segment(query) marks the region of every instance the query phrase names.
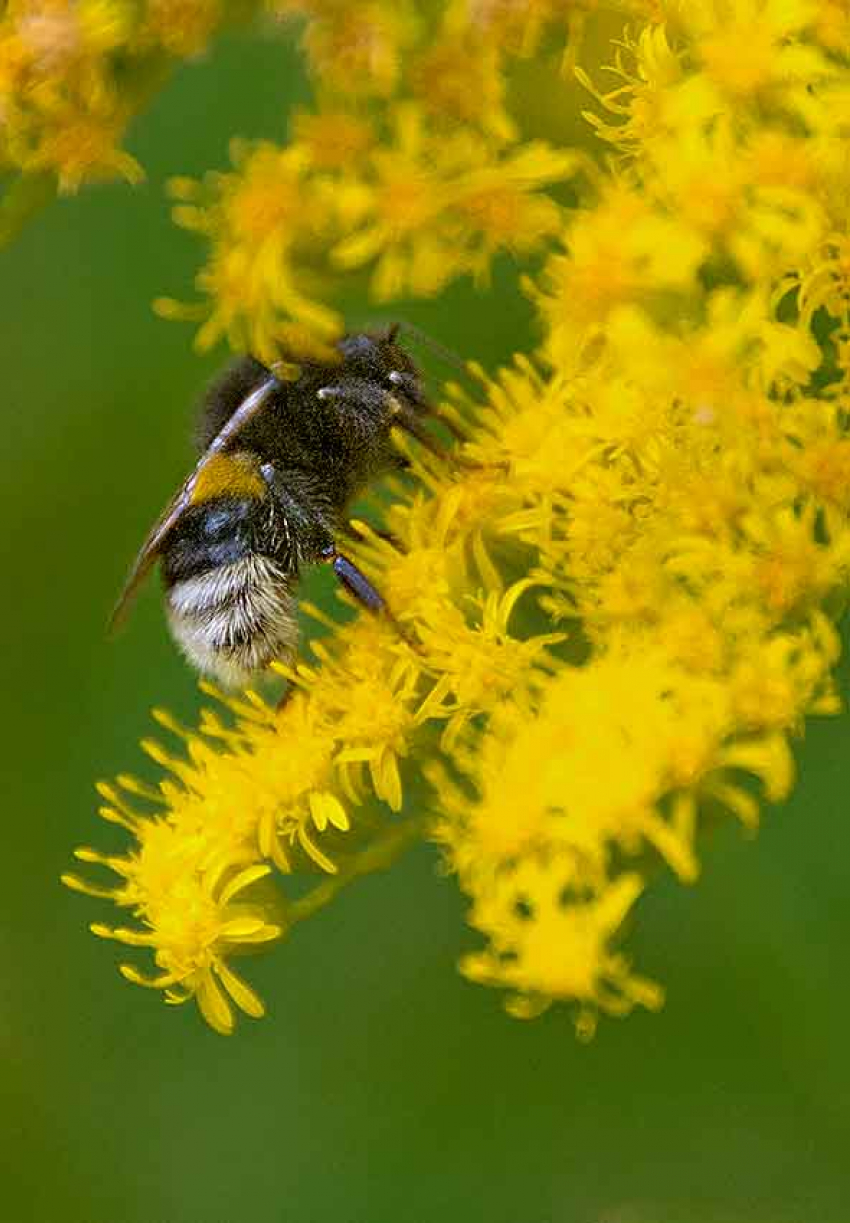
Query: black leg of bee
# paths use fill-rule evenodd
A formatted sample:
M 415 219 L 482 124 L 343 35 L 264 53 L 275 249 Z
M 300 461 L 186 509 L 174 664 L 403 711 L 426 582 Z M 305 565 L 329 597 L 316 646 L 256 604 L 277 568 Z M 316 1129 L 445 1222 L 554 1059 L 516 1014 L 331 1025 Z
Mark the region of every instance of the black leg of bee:
M 292 698 L 295 692 L 295 687 L 291 682 L 287 682 L 287 686 L 280 698 L 275 706 L 275 710 L 278 714 L 284 709 Z
M 332 545 L 323 550 L 322 559 L 331 564 L 337 577 L 343 585 L 361 605 L 374 614 L 378 614 L 390 623 L 400 639 L 409 647 L 415 651 L 419 649 L 415 639 L 404 625 L 400 623 L 392 613 L 383 598 L 363 573 L 348 558 L 341 554 Z
M 458 443 L 468 441 L 468 434 L 451 418 L 447 416 L 425 398 L 419 387 L 418 380 L 413 375 L 397 371 L 391 371 L 388 376 L 388 380 L 422 411 L 425 416 L 440 423 Z
M 322 559 L 331 564 L 336 576 L 353 597 L 367 609 L 374 612 L 382 612 L 386 610 L 385 601 L 368 579 L 352 561 L 331 546 L 324 551 Z
M 394 417 L 394 423 L 415 439 L 425 449 L 435 457 L 448 465 L 458 465 L 460 461 L 458 456 L 451 454 L 422 427 L 418 419 L 410 411 L 400 411 Z

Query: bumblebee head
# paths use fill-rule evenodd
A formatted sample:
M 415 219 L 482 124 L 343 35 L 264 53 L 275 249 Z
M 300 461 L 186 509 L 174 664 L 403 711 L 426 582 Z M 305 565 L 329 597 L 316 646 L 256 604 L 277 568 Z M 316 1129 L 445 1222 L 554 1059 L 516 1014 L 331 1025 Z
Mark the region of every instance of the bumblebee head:
M 414 407 L 423 407 L 425 403 L 419 372 L 414 362 L 397 341 L 400 326 L 395 324 L 384 331 L 352 333 L 344 337 L 338 344 L 346 370 L 349 375 L 380 386 L 395 396 L 401 397 Z

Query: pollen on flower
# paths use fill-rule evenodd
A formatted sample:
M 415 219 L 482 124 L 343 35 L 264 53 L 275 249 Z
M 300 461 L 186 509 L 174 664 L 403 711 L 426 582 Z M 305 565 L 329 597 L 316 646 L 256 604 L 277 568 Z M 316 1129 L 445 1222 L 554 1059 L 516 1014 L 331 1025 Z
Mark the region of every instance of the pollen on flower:
M 173 212 L 177 223 L 208 236 L 211 244 L 207 264 L 196 276 L 196 286 L 209 301 L 199 309 L 205 320 L 197 336 L 198 347 L 208 348 L 224 335 L 234 349 L 250 351 L 270 363 L 278 359 L 293 326 L 306 328 L 319 341 L 335 337 L 341 330 L 341 320 L 335 311 L 309 295 L 305 288 L 316 278 L 312 252 L 328 212 L 305 178 L 306 162 L 304 151 L 294 146 L 282 151 L 266 141 L 252 145 L 235 141 L 230 150 L 236 168 L 229 174 L 210 175 L 200 183 L 178 178 L 171 187 L 179 202 Z M 165 308 L 173 315 L 180 312 L 169 305 Z M 186 314 L 193 316 L 197 308 L 189 306 Z
M 678 87 L 683 78 L 681 56 L 670 47 L 666 25 L 662 23 L 645 27 L 636 41 L 625 32 L 622 44 L 617 49 L 614 64 L 607 69 L 622 83 L 607 93 L 597 89 L 584 69 L 576 68 L 576 76 L 580 82 L 606 110 L 618 119 L 616 123 L 605 122 L 597 113 L 582 112 L 601 138 L 631 153 L 636 153 L 658 138 L 672 135 L 677 124 Z
M 279 150 L 266 142 L 249 151 L 235 147 L 234 158 L 241 174 L 233 180 L 230 191 L 222 192 L 223 224 L 233 233 L 235 240 L 260 245 L 270 240 L 280 241 L 288 228 L 294 225 L 302 198 L 300 187 L 300 158 Z
M 850 440 L 838 436 L 827 439 L 814 439 L 799 453 L 798 462 L 801 481 L 820 501 L 834 505 L 844 513 L 850 512 Z
M 369 1 L 352 10 L 347 5 L 337 6 L 329 22 L 316 21 L 308 29 L 305 36 L 305 46 L 317 76 L 335 81 L 345 81 L 355 93 L 388 95 L 396 85 L 401 66 L 401 54 L 415 38 L 418 16 L 409 1 L 405 3 L 389 5 Z
M 323 667 L 315 692 L 315 704 L 320 716 L 333 726 L 339 741 L 345 745 L 334 760 L 343 790 L 356 801 L 363 792 L 363 770 L 367 772 L 373 793 L 394 811 L 401 810 L 403 797 L 399 763 L 407 754 L 411 737 L 421 719 L 416 709 L 420 669 L 404 641 L 393 640 L 394 630 L 378 622 L 363 621 L 345 632 L 340 652 L 330 653 L 319 643 L 313 648 Z
M 429 693 L 420 711 L 420 717 L 447 719 L 442 738 L 443 749 L 450 752 L 469 723 L 482 714 L 491 714 L 503 701 L 514 698 L 534 681 L 537 669 L 554 666 L 547 647 L 562 642 L 564 635 L 559 633 L 538 635 L 522 640 L 513 637 L 508 629 L 513 609 L 531 585 L 527 582 L 516 583 L 502 598 L 492 590 L 483 601 L 478 600 L 480 611 L 471 627 L 459 614 L 454 624 L 444 622 L 419 630 L 427 666 L 440 677 Z

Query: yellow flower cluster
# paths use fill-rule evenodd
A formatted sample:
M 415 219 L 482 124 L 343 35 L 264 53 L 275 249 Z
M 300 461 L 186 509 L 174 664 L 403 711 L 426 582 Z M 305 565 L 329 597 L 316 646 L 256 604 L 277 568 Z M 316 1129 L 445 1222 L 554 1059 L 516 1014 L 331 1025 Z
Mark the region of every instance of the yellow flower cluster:
M 589 160 L 580 152 L 555 149 L 543 140 L 520 141 L 517 127 L 504 108 L 505 64 L 535 40 L 546 17 L 569 11 L 570 5 L 454 2 L 435 5 L 377 2 L 356 5 L 340 0 L 271 0 L 279 16 L 305 18 L 303 42 L 321 103 L 315 111 L 295 114 L 290 144 L 233 142 L 231 173 L 209 173 L 200 183 L 180 178 L 172 183 L 177 223 L 201 234 L 208 244 L 207 259 L 195 282 L 203 300 L 188 304 L 160 298 L 155 307 L 164 316 L 203 320 L 197 344 L 206 349 L 224 335 L 232 346 L 274 361 L 282 345 L 302 349 L 340 333 L 343 319 L 328 303 L 344 272 L 368 267 L 374 299 L 385 302 L 405 294 L 435 296 L 450 280 L 469 273 L 485 285 L 493 255 L 506 251 L 520 256 L 541 249 L 562 230 L 564 210 L 546 190 L 552 184 L 578 176 Z
M 231 1031 L 235 1007 L 256 1016 L 262 1005 L 231 965 L 231 956 L 277 938 L 332 898 L 346 880 L 387 864 L 410 839 L 433 838 L 470 902 L 470 920 L 485 942 L 461 962 L 469 978 L 505 989 L 512 1014 L 533 1016 L 555 1001 L 571 1005 L 580 1034 L 591 1034 L 599 1014 L 660 1005 L 662 989 L 633 970 L 621 943 L 638 901 L 661 869 L 695 881 L 702 824 L 729 816 L 753 828 L 763 799 L 781 800 L 794 782 L 790 741 L 807 715 L 835 712 L 836 621 L 850 572 L 850 155 L 850 26 L 846 6 L 826 0 L 678 0 L 628 7 L 643 23 L 617 40 L 610 93 L 580 70 L 607 160 L 584 174 L 582 208 L 566 208 L 543 189 L 586 165 L 583 155 L 523 138 L 507 106 L 510 58 L 563 43 L 563 5 L 502 0 L 450 0 L 441 7 L 373 2 L 354 9 L 339 0 L 278 0 L 277 10 L 306 17 L 305 47 L 328 107 L 297 119 L 291 146 L 239 146 L 233 172 L 178 186 L 179 220 L 209 237 L 212 255 L 198 282 L 211 301 L 204 334 L 269 352 L 291 324 L 333 332 L 321 278 L 305 279 L 302 254 L 325 243 L 337 270 L 371 263 L 377 296 L 436 292 L 452 275 L 484 273 L 495 250 L 546 250 L 544 266 L 528 284 L 543 330 L 539 352 L 517 356 L 493 378 L 471 366 L 466 386 L 449 386 L 441 413 L 460 436 L 451 464 L 411 449 L 412 477 L 393 486 L 384 535 L 361 524 L 357 559 L 387 600 L 393 618 L 357 617 L 313 645 L 314 660 L 287 673 L 295 695 L 277 710 L 251 692 L 185 732 L 180 756 L 146 745 L 168 774 L 154 789 L 126 776 L 104 789 L 106 818 L 127 826 L 134 845 L 124 857 L 78 854 L 117 873 L 119 884 L 102 890 L 74 876 L 67 882 L 131 910 L 140 926 L 94 931 L 153 951 L 157 976 L 123 970 L 179 1001 L 193 996 L 214 1028 Z M 326 876 L 297 900 L 271 889 L 270 870 Z M 415 784 L 417 817 L 405 814 L 405 790 Z
M 61 192 L 75 192 L 84 182 L 119 175 L 134 183 L 143 175 L 140 165 L 120 146 L 127 123 L 165 76 L 173 60 L 199 54 L 224 18 L 226 5 L 218 0 L 11 0 L 0 9 L 0 172 L 19 172 L 29 191 L 31 181 L 46 174 Z

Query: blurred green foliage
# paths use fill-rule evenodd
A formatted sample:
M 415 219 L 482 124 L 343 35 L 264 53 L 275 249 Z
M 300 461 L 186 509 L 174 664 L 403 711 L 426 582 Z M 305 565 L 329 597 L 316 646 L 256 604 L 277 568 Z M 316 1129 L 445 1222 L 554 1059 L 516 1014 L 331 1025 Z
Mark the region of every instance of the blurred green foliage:
M 148 708 L 163 703 L 188 719 L 199 704 L 194 682 L 167 639 L 153 582 L 122 639 L 111 645 L 103 638 L 106 615 L 140 537 L 189 464 L 189 406 L 217 359 L 193 355 L 188 329 L 155 319 L 148 303 L 161 292 L 185 296 L 195 267 L 192 242 L 170 224 L 163 188 L 168 175 L 224 166 L 229 136 L 283 136 L 289 106 L 308 97 L 295 54 L 275 42 L 232 37 L 208 59 L 183 68 L 137 125 L 130 146 L 149 172 L 143 187 L 105 186 L 52 206 L 3 256 L 4 443 L 2 449 L 2 639 L 11 689 L 3 706 L 4 919 L 0 928 L 2 1084 L 0 1220 L 16 1223 L 669 1223 L 843 1223 L 850 1215 L 846 1141 L 850 1118 L 850 1065 L 844 1031 L 850 993 L 846 980 L 848 717 L 813 725 L 800 752 L 802 780 L 790 804 L 771 811 L 756 841 L 728 828 L 706 853 L 703 878 L 693 890 L 663 880 L 641 905 L 631 946 L 644 971 L 666 983 L 669 1000 L 663 1013 L 604 1022 L 594 1043 L 579 1045 L 564 1011 L 526 1026 L 502 1015 L 498 997 L 462 982 L 453 962 L 471 944 L 456 887 L 435 873 L 436 855 L 419 850 L 389 874 L 364 881 L 251 970 L 271 1016 L 225 1041 L 206 1028 L 194 1008 L 176 1011 L 121 981 L 113 967 L 122 953 L 86 933 L 98 906 L 62 889 L 57 880 L 77 843 L 110 844 L 111 830 L 96 824 L 93 779 L 140 766 L 139 736 L 150 732 Z M 398 312 L 462 354 L 493 365 L 530 342 L 529 313 L 509 269 L 502 268 L 488 297 L 463 284 L 438 302 L 411 304 Z M 364 300 L 348 303 L 353 325 L 376 316 Z M 331 597 L 318 574 L 308 586 L 314 599 Z

